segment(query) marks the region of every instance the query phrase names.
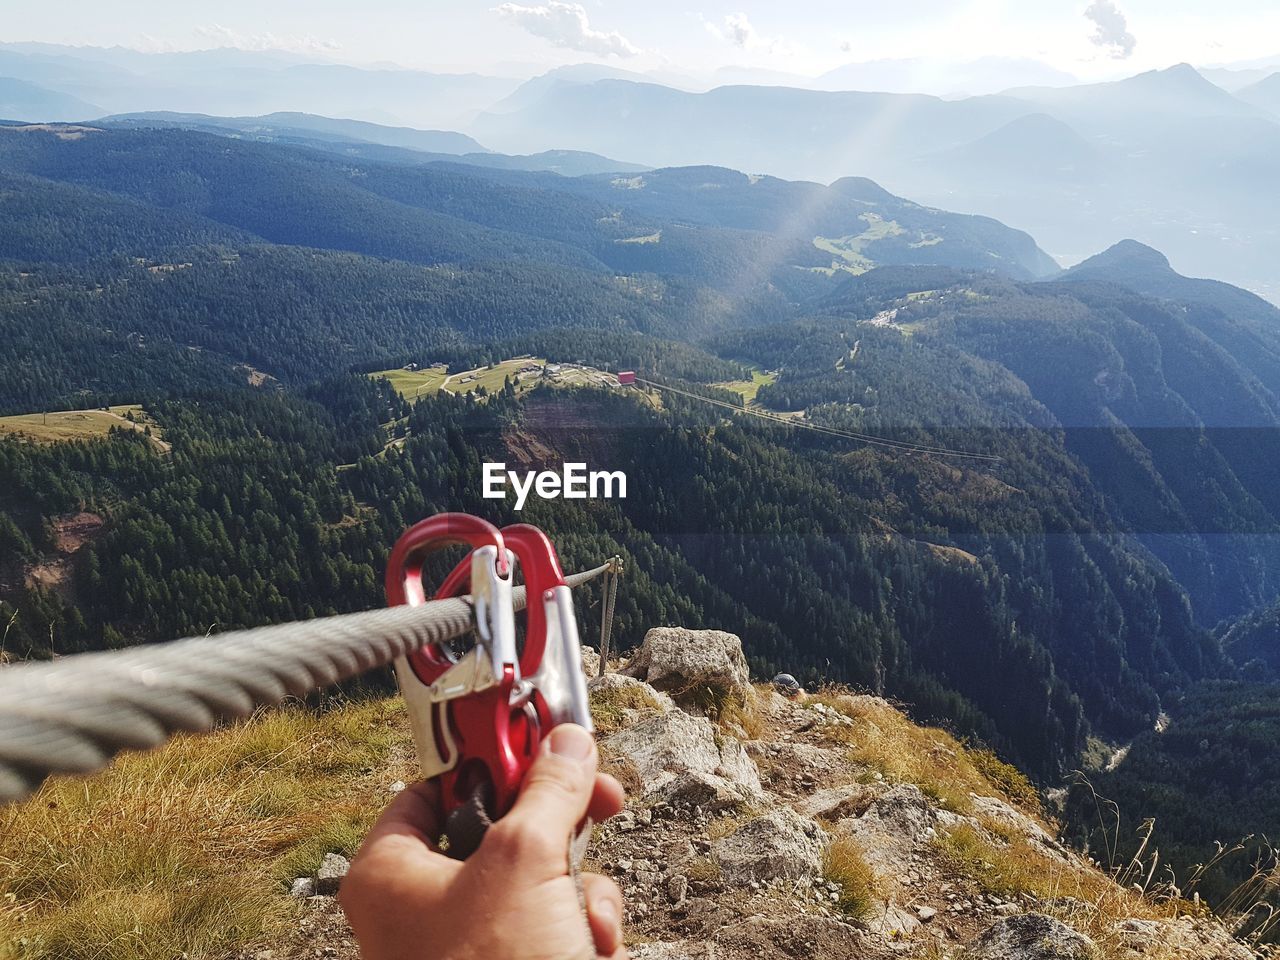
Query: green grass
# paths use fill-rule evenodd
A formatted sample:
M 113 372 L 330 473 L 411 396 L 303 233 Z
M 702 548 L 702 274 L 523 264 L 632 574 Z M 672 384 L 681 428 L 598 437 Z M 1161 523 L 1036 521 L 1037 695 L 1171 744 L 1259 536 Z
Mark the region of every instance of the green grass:
M 394 390 L 403 397 L 411 400 L 421 396 L 435 395 L 448 374 L 445 367 L 441 366 L 414 371 L 396 369 L 381 371 L 370 374 L 371 379 L 387 379 Z
M 134 426 L 124 418 L 131 413 L 139 422 L 136 428 L 140 430 L 146 419 L 142 406 L 137 404 L 111 406 L 108 411 L 98 409 L 26 414 L 0 418 L 0 435 L 18 436 L 40 442 L 60 442 L 105 437 L 112 428 Z
M 738 380 L 715 383 L 710 385 L 738 393 L 748 405 L 753 404 L 761 387 L 775 383 L 778 377 L 778 371 L 769 372 L 758 370 L 753 370 L 751 380 Z
M 388 798 L 387 783 L 412 779 L 410 739 L 401 705 L 389 700 L 356 704 L 318 715 L 301 707 L 272 710 L 205 736 L 181 736 L 157 752 L 124 755 L 106 772 L 89 780 L 55 778 L 28 802 L 0 809 L 0 960 L 215 960 L 268 940 L 296 924 L 296 906 L 288 896 L 285 881 L 314 871 L 326 851 L 352 854 Z

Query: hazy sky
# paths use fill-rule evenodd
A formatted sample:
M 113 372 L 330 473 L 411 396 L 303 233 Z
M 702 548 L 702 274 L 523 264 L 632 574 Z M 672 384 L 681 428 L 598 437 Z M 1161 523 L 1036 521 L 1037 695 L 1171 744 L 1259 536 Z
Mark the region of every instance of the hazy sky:
M 847 62 L 889 58 L 970 59 L 987 55 L 1035 58 L 1085 78 L 1113 76 L 1184 61 L 1207 64 L 1280 55 L 1280 7 L 1272 0 L 955 0 L 761 0 L 647 0 L 643 2 L 536 0 L 361 0 L 229 0 L 176 3 L 171 0 L 0 0 L 0 40 L 125 46 L 153 50 L 185 50 L 224 46 L 286 49 L 354 63 L 389 61 L 413 67 L 531 72 L 559 64 L 595 60 L 630 69 L 701 73 L 729 64 L 815 75 Z

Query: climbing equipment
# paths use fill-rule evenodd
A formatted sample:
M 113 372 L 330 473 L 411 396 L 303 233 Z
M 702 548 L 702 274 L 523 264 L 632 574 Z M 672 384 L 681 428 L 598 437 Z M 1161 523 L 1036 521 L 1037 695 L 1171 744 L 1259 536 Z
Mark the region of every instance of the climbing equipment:
M 592 729 L 571 592 L 549 539 L 534 526 L 519 523 L 500 530 L 480 519 L 464 514 L 442 514 L 419 523 L 404 535 L 393 550 L 387 572 L 388 603 L 417 605 L 427 602 L 421 569 L 428 554 L 450 544 L 464 543 L 473 551 L 447 576 L 435 594 L 443 600 L 469 589 L 476 606 L 476 644 L 465 654 L 438 642 L 397 659 L 395 671 L 409 712 L 424 777 L 440 779 L 449 855 L 463 860 L 477 848 L 488 826 L 513 806 L 523 777 L 545 735 L 559 723 L 572 722 Z M 529 599 L 523 645 L 518 645 L 511 594 L 515 570 L 522 572 Z
M 223 720 L 247 717 L 255 708 L 308 694 L 388 664 L 425 647 L 445 645 L 481 628 L 481 603 L 470 595 L 410 604 L 395 607 L 104 652 L 81 654 L 52 661 L 11 664 L 0 668 L 0 803 L 20 800 L 32 794 L 50 774 L 86 775 L 103 769 L 119 751 L 156 748 L 179 732 L 206 732 Z M 573 588 L 605 574 L 608 564 L 564 578 L 563 584 Z M 510 591 L 512 612 L 525 609 L 526 587 L 514 586 Z

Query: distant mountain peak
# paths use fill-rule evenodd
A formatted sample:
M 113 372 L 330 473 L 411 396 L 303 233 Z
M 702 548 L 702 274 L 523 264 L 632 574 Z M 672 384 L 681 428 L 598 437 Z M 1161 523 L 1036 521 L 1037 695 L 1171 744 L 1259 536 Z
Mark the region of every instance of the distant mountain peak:
M 1169 260 L 1163 253 L 1145 244 L 1133 239 L 1124 239 L 1098 254 L 1083 261 L 1075 267 L 1071 268 L 1070 273 L 1087 272 L 1099 268 L 1118 266 L 1172 270 Z

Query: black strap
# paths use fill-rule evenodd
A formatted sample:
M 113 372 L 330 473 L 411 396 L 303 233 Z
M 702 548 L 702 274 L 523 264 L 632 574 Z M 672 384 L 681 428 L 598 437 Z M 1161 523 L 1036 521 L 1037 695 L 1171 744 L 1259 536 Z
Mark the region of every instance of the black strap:
M 465 860 L 478 849 L 488 829 L 494 822 L 491 814 L 493 803 L 493 786 L 486 781 L 477 785 L 463 805 L 455 809 L 447 818 L 445 834 L 448 839 L 447 855 L 453 859 Z

